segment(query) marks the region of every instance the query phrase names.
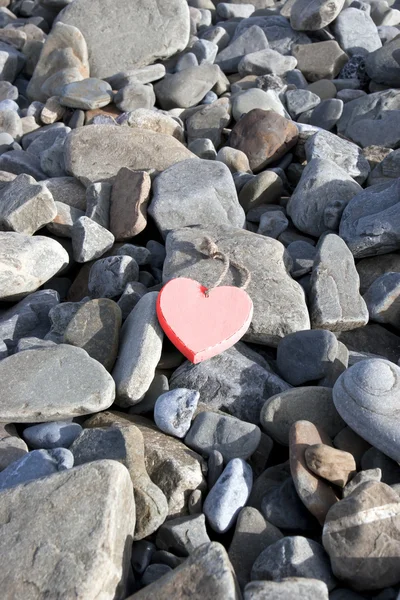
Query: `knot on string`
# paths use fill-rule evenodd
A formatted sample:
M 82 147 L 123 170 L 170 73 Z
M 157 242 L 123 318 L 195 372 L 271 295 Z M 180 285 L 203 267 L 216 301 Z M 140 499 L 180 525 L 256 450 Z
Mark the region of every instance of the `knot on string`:
M 225 278 L 229 270 L 230 264 L 245 275 L 245 280 L 239 288 L 245 290 L 248 286 L 251 280 L 251 274 L 248 268 L 230 259 L 228 255 L 220 251 L 217 245 L 210 237 L 206 236 L 203 241 L 200 247 L 201 251 L 210 258 L 223 261 L 223 269 L 220 276 L 216 282 L 205 291 L 205 296 L 208 297 L 211 290 L 219 286 Z

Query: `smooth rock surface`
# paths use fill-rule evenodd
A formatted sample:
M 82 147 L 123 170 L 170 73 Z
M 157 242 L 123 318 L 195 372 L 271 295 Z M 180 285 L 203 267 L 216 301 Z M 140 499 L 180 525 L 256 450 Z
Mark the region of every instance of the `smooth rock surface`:
M 197 391 L 182 389 L 175 389 L 160 395 L 157 399 L 154 406 L 154 421 L 161 431 L 179 438 L 184 438 L 191 426 L 191 420 L 196 408 L 200 396 Z

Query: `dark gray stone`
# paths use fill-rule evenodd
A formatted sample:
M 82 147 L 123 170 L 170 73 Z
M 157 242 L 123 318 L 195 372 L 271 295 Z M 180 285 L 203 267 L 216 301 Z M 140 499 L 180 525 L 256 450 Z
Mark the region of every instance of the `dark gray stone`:
M 156 544 L 159 549 L 166 550 L 181 556 L 188 556 L 202 544 L 210 543 L 210 539 L 207 533 L 204 514 L 185 517 L 180 517 L 175 519 L 171 519 L 164 523 L 157 531 Z
M 305 386 L 284 391 L 268 399 L 261 410 L 260 419 L 263 429 L 275 440 L 279 443 L 285 445 L 289 445 L 289 432 L 292 425 L 297 421 L 309 418 L 316 426 L 320 426 L 328 435 L 333 437 L 346 425 L 338 413 L 332 400 L 332 389 L 320 386 Z
M 317 2 L 310 2 L 307 0 L 296 0 L 293 4 L 290 13 L 290 23 L 293 28 L 298 31 L 318 31 L 324 28 L 337 18 L 344 5 L 344 0 L 335 0 L 333 3 L 326 0 L 320 0 Z
M 400 64 L 394 57 L 396 51 L 399 55 L 400 47 L 400 41 L 398 37 L 389 41 L 381 48 L 369 53 L 366 59 L 366 72 L 373 81 L 388 87 L 398 88 L 400 85 Z
M 293 263 L 290 272 L 293 278 L 298 278 L 311 272 L 316 254 L 316 248 L 312 245 L 305 241 L 299 240 L 290 243 L 287 247 L 287 251 L 291 256 Z
M 261 511 L 267 521 L 278 528 L 296 531 L 310 531 L 315 527 L 316 523 L 313 517 L 307 510 L 298 495 L 291 476 L 290 476 L 282 483 L 270 481 L 266 488 L 261 501 Z
M 254 563 L 251 576 L 252 580 L 258 580 L 269 579 L 275 581 L 280 581 L 287 577 L 301 577 L 318 579 L 326 584 L 329 590 L 333 589 L 337 585 L 331 569 L 328 556 L 321 545 L 310 539 L 300 536 L 290 536 L 276 542 L 263 551 Z
M 352 331 L 338 332 L 336 334 L 339 340 L 343 342 L 353 354 L 354 359 L 354 352 L 361 353 L 368 353 L 380 357 L 384 357 L 396 364 L 400 357 L 400 337 L 389 331 L 384 327 L 375 323 L 370 323 L 363 327 Z
M 361 468 L 365 470 L 380 471 L 380 476 L 379 480 L 388 485 L 400 484 L 400 465 L 385 454 L 376 448 L 370 447 L 363 455 L 361 461 Z
M 343 212 L 339 230 L 340 235 L 349 247 L 355 258 L 361 258 L 391 252 L 400 248 L 400 239 L 398 223 L 400 222 L 400 178 L 390 183 L 378 184 L 362 191 L 353 198 Z
M 358 434 L 394 460 L 400 461 L 400 437 L 395 418 L 398 410 L 398 388 L 400 384 L 400 368 L 389 361 L 381 359 L 368 359 L 357 363 L 345 371 L 338 379 L 333 389 L 333 400 L 338 411 L 347 424 Z
M 208 466 L 207 479 L 208 488 L 210 491 L 218 479 L 222 472 L 224 467 L 224 462 L 222 454 L 216 449 L 210 451 L 207 462 Z
M 170 389 L 181 388 L 186 388 L 198 390 L 203 402 L 212 409 L 221 409 L 242 420 L 258 424 L 260 411 L 265 401 L 273 395 L 289 389 L 289 385 L 272 372 L 267 362 L 258 354 L 239 342 L 236 346 L 215 357 L 196 365 L 186 362 L 175 371 L 170 380 Z
M 213 225 L 231 225 L 237 227 L 244 227 L 245 221 L 245 214 L 238 201 L 237 195 L 232 176 L 227 166 L 218 161 L 207 161 L 199 159 L 191 159 L 179 163 L 166 170 L 155 179 L 153 186 L 153 198 L 148 212 L 153 218 L 164 237 L 169 231 L 192 225 L 201 224 L 205 227 Z M 179 197 L 178 206 L 175 200 Z
M 89 292 L 93 298 L 113 298 L 122 294 L 127 284 L 138 279 L 139 269 L 135 260 L 127 256 L 110 256 L 105 258 L 97 260 L 90 269 L 88 285 Z
M 171 572 L 172 568 L 165 564 L 159 564 L 155 563 L 148 566 L 145 571 L 141 579 L 141 583 L 143 586 L 147 586 L 152 583 L 157 581 L 165 575 Z
M 218 53 L 215 62 L 226 73 L 233 73 L 237 72 L 239 63 L 243 57 L 250 53 L 270 48 L 266 35 L 262 29 L 256 25 L 247 28 L 238 36 L 230 42 L 228 46 Z
M 103 227 L 109 230 L 110 218 L 110 201 L 112 185 L 108 182 L 97 182 L 89 185 L 86 190 L 86 216 L 88 217 Z
M 313 158 L 307 165 L 302 173 L 301 178 L 287 205 L 287 211 L 294 224 L 300 231 L 316 237 L 321 236 L 324 232 L 338 229 L 342 214 L 347 204 L 354 196 L 362 191 L 362 187 L 350 177 L 347 172 L 333 161 L 321 158 Z
M 310 302 L 310 310 L 311 320 L 314 328 L 328 329 L 332 331 L 340 331 L 354 329 L 364 326 L 368 321 L 368 312 L 365 302 L 359 293 L 359 278 L 355 267 L 353 255 L 341 237 L 334 234 L 326 234 L 319 242 L 317 246 L 317 252 L 311 277 Z
M 260 441 L 261 434 L 259 428 L 254 425 L 240 420 L 233 417 L 211 412 L 204 411 L 199 414 L 195 418 L 192 425 L 185 438 L 185 444 L 200 454 L 209 455 L 211 451 L 216 450 L 222 454 L 226 463 L 235 458 L 248 459 L 256 450 Z

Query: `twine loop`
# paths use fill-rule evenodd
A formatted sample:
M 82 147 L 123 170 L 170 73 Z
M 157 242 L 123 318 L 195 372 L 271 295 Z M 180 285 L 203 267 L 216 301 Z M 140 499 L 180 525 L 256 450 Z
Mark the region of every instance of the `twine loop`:
M 203 241 L 200 247 L 201 251 L 209 258 L 222 261 L 223 265 L 223 269 L 220 276 L 216 282 L 205 291 L 205 296 L 208 297 L 211 290 L 219 286 L 225 278 L 231 265 L 245 276 L 245 278 L 242 284 L 239 288 L 240 289 L 246 290 L 251 280 L 251 274 L 248 268 L 230 259 L 228 255 L 220 251 L 217 245 L 210 237 L 206 236 Z

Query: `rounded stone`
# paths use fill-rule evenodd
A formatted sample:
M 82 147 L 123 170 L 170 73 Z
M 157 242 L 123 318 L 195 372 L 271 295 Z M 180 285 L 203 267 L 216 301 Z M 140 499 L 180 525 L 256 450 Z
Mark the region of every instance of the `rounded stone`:
M 36 449 L 49 449 L 62 447 L 65 448 L 69 448 L 77 437 L 81 434 L 82 428 L 78 423 L 58 421 L 60 422 L 56 422 L 44 423 L 27 427 L 23 433 L 23 437 L 30 447 Z
M 252 469 L 246 462 L 239 458 L 235 458 L 229 462 L 219 478 L 209 493 L 203 505 L 203 511 L 210 525 L 216 532 L 223 533 L 229 530 L 234 523 L 240 510 L 244 507 L 250 494 L 253 478 Z
M 315 425 L 320 426 L 333 438 L 345 425 L 336 409 L 332 399 L 332 389 L 320 386 L 305 386 L 300 388 L 290 389 L 273 396 L 265 402 L 260 415 L 260 421 L 263 428 L 274 440 L 283 445 L 288 445 L 290 428 L 295 422 L 305 419 L 310 419 Z
M 191 420 L 197 405 L 200 395 L 198 391 L 181 388 L 177 388 L 161 395 L 157 400 L 154 407 L 154 420 L 159 429 L 168 434 L 179 438 L 183 438 L 189 430 L 191 424 Z
M 355 475 L 356 471 L 356 464 L 354 458 L 350 453 L 341 451 L 323 444 L 317 444 L 306 447 L 305 458 L 307 467 L 317 475 L 343 488 L 351 477 Z
M 348 425 L 358 434 L 395 461 L 400 462 L 400 432 L 397 424 L 397 420 L 400 408 L 400 368 L 386 359 L 372 358 L 358 362 L 344 372 L 338 379 L 333 389 L 333 400 L 339 413 Z

